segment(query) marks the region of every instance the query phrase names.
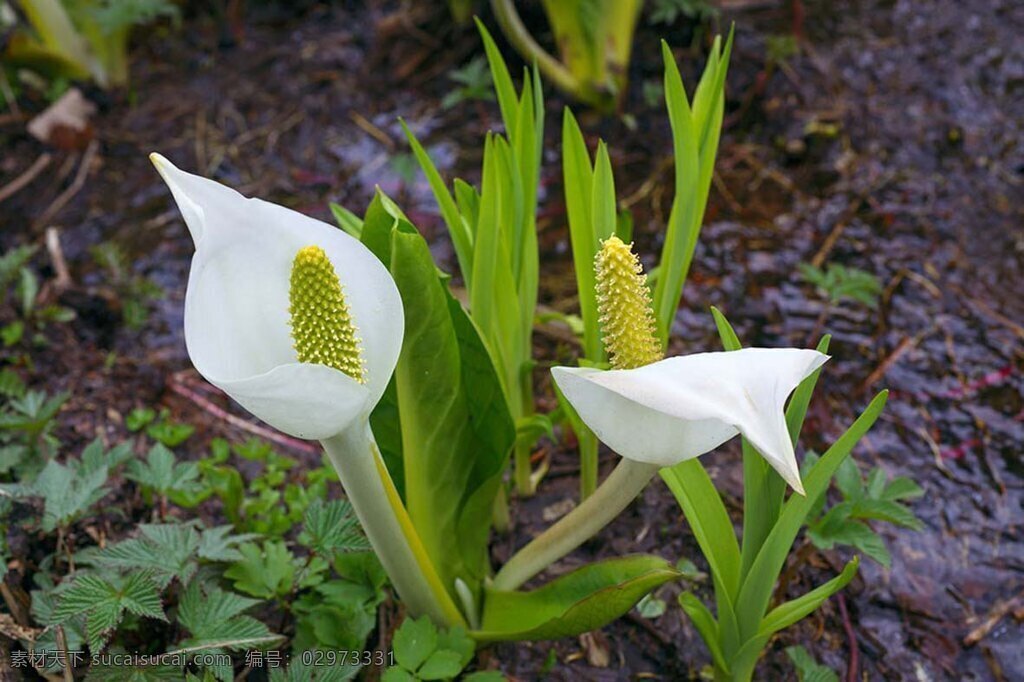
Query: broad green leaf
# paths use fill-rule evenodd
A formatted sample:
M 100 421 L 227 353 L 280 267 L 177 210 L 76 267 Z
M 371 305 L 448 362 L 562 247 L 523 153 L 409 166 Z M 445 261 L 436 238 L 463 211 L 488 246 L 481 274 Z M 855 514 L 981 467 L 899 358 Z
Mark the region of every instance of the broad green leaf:
M 646 594 L 660 585 L 679 577 L 679 573 L 664 558 L 648 555 L 636 555 L 592 563 L 559 577 L 533 591 L 503 591 L 487 590 L 481 629 L 470 634 L 479 641 L 540 640 L 571 636 L 597 629 L 625 613 Z
M 456 578 L 462 578 L 475 589 L 488 570 L 487 539 L 490 526 L 490 512 L 514 437 L 514 428 L 490 357 L 471 320 L 438 277 L 425 240 L 407 224 L 392 232 L 391 269 L 404 303 L 406 326 L 402 352 L 394 375 L 402 436 L 406 499 L 409 514 L 446 588 L 452 590 Z
M 767 538 L 742 585 L 736 602 L 737 618 L 743 634 L 752 636 L 768 605 L 776 581 L 794 540 L 818 497 L 824 494 L 836 470 L 864 434 L 869 430 L 883 410 L 888 394 L 884 390 L 869 405 L 861 415 L 821 458 L 804 479 L 806 496 L 792 495 L 784 506 L 778 521 Z
M 176 578 L 183 582 L 189 581 L 197 569 L 196 555 L 200 545 L 200 536 L 194 528 L 179 524 L 143 524 L 139 526 L 140 537 L 130 539 L 108 546 L 95 556 L 94 563 L 99 567 L 138 571 L 147 571 L 158 585 L 163 587 Z
M 292 591 L 296 570 L 294 558 L 282 541 L 266 541 L 262 546 L 252 543 L 245 543 L 238 548 L 244 558 L 228 568 L 224 573 L 225 577 L 232 580 L 236 589 L 253 596 L 266 599 L 278 596 L 286 596 Z
M 453 679 L 462 670 L 461 657 L 457 652 L 445 650 L 437 650 L 430 655 L 417 672 L 417 678 L 427 681 L 436 680 L 446 680 Z
M 395 660 L 403 667 L 411 671 L 416 671 L 429 657 L 437 648 L 438 633 L 437 628 L 428 617 L 424 616 L 417 619 L 406 618 L 396 631 L 393 638 L 393 645 Z
M 815 611 L 824 601 L 847 585 L 856 574 L 859 564 L 859 559 L 855 556 L 844 568 L 838 576 L 798 598 L 789 601 L 777 607 L 767 614 L 761 622 L 758 632 L 758 636 L 769 636 L 795 623 Z

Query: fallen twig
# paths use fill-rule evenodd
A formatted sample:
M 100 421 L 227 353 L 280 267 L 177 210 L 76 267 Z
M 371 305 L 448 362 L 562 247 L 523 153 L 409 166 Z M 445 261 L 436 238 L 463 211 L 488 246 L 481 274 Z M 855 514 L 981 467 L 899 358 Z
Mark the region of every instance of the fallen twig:
M 320 454 L 320 448 L 315 444 L 297 439 L 240 418 L 228 412 L 197 392 L 178 381 L 172 379 L 169 383 L 170 389 L 175 393 L 187 399 L 215 417 L 241 429 L 265 439 L 296 450 L 316 455 Z
M 59 231 L 54 227 L 50 227 L 46 229 L 45 241 L 47 250 L 56 275 L 54 282 L 55 289 L 59 292 L 66 290 L 72 285 L 72 281 L 65 257 L 61 245 Z
M 35 226 L 45 225 L 82 189 L 86 181 L 94 159 L 99 149 L 99 141 L 93 139 L 84 153 L 77 172 L 71 184 L 58 196 L 35 222 Z
M 1024 591 L 1012 598 L 998 603 L 991 609 L 980 624 L 969 632 L 963 639 L 964 645 L 968 647 L 975 645 L 988 635 L 1001 619 L 1011 612 L 1024 605 Z
M 859 663 L 859 646 L 857 642 L 856 635 L 851 622 L 846 605 L 845 596 L 839 592 L 837 600 L 844 627 L 849 643 L 850 650 L 849 663 L 847 673 L 847 682 L 857 682 Z
M 44 152 L 37 158 L 33 164 L 20 175 L 0 189 L 0 203 L 12 196 L 30 183 L 48 166 L 52 159 L 51 154 Z

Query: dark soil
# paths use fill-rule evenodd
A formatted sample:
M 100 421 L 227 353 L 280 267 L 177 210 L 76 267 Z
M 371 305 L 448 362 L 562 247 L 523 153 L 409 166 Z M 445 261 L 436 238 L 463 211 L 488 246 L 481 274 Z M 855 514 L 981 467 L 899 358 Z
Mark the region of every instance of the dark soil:
M 845 593 L 773 641 L 757 678 L 792 678 L 784 647 L 797 643 L 843 673 L 856 646 L 864 679 L 1024 679 L 1024 543 L 1021 538 L 1024 423 L 1024 68 L 1024 6 L 1012 0 L 806 2 L 802 27 L 787 2 L 728 0 L 720 25 L 735 20 L 737 41 L 728 83 L 727 121 L 705 226 L 675 328 L 678 353 L 718 348 L 708 305 L 723 309 L 747 345 L 806 345 L 824 330 L 834 335 L 831 360 L 808 419 L 806 446 L 822 451 L 882 387 L 893 390 L 885 415 L 855 453 L 861 464 L 916 478 L 927 493 L 914 505 L 924 531 L 883 530 L 894 559 L 890 571 L 868 561 Z M 182 302 L 192 246 L 176 209 L 145 156 L 150 150 L 241 190 L 329 220 L 330 200 L 361 213 L 377 184 L 402 204 L 431 241 L 438 261 L 453 271 L 454 261 L 429 190 L 419 174 L 410 183 L 398 115 L 410 121 L 443 169 L 475 181 L 483 132 L 500 124 L 494 104 L 468 102 L 444 111 L 438 103 L 451 86 L 444 74 L 480 49 L 474 33 L 453 30 L 433 9 L 390 15 L 379 9 L 316 5 L 304 10 L 254 9 L 241 26 L 241 42 L 208 16 L 187 17 L 182 31 L 156 34 L 136 51 L 131 98 L 104 99 L 94 124 L 97 143 L 80 190 L 45 222 L 39 220 L 77 175 L 82 153 L 47 150 L 24 134 L 24 119 L 0 113 L 0 188 L 48 151 L 55 158 L 38 179 L 0 205 L 0 246 L 40 240 L 44 227 L 58 226 L 74 284 L 61 298 L 80 313 L 76 322 L 51 330 L 51 345 L 36 362 L 36 385 L 75 393 L 62 416 L 64 440 L 74 447 L 97 435 L 122 435 L 121 416 L 137 406 L 161 405 L 200 429 L 193 448 L 212 435 L 248 436 L 172 390 L 174 377 L 191 376 L 181 333 Z M 675 585 L 659 592 L 670 608 L 654 621 L 631 614 L 593 636 L 550 643 L 496 646 L 488 655 L 518 679 L 634 679 L 694 678 L 710 660 L 692 626 L 675 605 Z M 634 211 L 637 246 L 649 261 L 656 255 L 671 198 L 668 117 L 639 96 L 643 80 L 660 79 L 659 26 L 640 28 L 628 105 L 636 126 L 584 115 L 584 129 L 611 144 L 620 198 Z M 667 488 L 657 482 L 607 530 L 559 566 L 563 571 L 592 558 L 642 550 L 701 563 L 695 541 Z M 572 276 L 558 159 L 560 97 L 549 92 L 548 140 L 540 219 L 544 305 L 574 312 Z M 90 246 L 112 239 L 129 252 L 136 272 L 154 279 L 168 291 L 140 334 L 118 325 L 118 302 L 87 254 Z M 548 444 L 553 468 L 534 499 L 514 502 L 514 533 L 495 542 L 496 560 L 505 557 L 545 526 L 544 511 L 577 495 L 573 451 Z M 832 309 L 795 271 L 800 262 L 845 264 L 875 273 L 885 288 L 878 309 L 844 303 Z M 794 596 L 831 577 L 846 556 L 803 549 L 787 590 Z M 736 443 L 703 459 L 738 516 L 741 490 Z M 800 54 L 772 67 L 767 59 L 769 38 L 795 29 L 804 35 Z M 707 48 L 699 41 L 676 53 L 692 88 Z M 537 350 L 545 361 L 569 361 L 572 349 L 541 332 Z M 676 47 L 692 44 L 692 28 L 677 26 L 664 36 Z M 709 597 L 710 585 L 698 582 L 685 586 Z

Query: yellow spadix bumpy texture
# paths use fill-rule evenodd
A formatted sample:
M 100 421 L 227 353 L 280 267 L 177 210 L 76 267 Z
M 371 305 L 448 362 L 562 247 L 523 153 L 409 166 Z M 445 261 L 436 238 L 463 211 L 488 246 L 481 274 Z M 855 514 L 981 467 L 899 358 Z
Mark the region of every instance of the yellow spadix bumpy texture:
M 290 278 L 289 307 L 292 339 L 300 362 L 330 366 L 347 374 L 361 383 L 365 383 L 365 367 L 361 350 L 361 343 L 351 317 L 337 273 L 323 249 L 314 245 L 300 249 L 294 259 Z
M 649 292 L 639 259 L 631 250 L 632 244 L 628 245 L 615 236 L 603 241 L 595 260 L 596 288 L 599 318 L 605 348 L 614 369 L 632 369 L 656 362 L 663 357 L 660 343 L 657 339 Z

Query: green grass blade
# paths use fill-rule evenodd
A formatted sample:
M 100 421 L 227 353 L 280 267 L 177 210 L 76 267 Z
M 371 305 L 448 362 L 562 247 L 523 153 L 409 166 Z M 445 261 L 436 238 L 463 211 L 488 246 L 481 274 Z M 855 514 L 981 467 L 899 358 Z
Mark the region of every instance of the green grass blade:
M 571 111 L 565 107 L 563 115 L 562 148 L 563 180 L 566 206 L 581 315 L 584 327 L 584 356 L 593 362 L 605 359 L 599 331 L 593 264 L 598 248 L 593 227 L 591 202 L 594 172 L 582 133 Z
M 462 275 L 467 289 L 471 289 L 473 266 L 473 237 L 442 177 L 426 151 L 407 125 L 404 120 L 398 119 L 412 148 L 414 155 L 426 177 L 440 209 L 450 235 Z
M 844 568 L 838 576 L 798 598 L 787 602 L 777 607 L 767 614 L 762 621 L 758 632 L 758 636 L 769 636 L 795 623 L 815 611 L 824 601 L 847 585 L 856 574 L 859 564 L 859 557 L 854 557 Z
M 745 638 L 752 637 L 756 633 L 769 602 L 777 579 L 797 535 L 818 498 L 825 493 L 836 470 L 864 434 L 870 429 L 881 413 L 887 400 L 887 390 L 876 396 L 860 416 L 818 461 L 804 479 L 806 496 L 793 495 L 785 504 L 777 522 L 762 547 L 743 582 L 736 602 L 739 625 Z
M 592 214 L 594 236 L 597 244 L 613 235 L 617 222 L 615 186 L 611 164 L 606 144 L 602 140 L 598 145 L 593 176 L 592 203 Z M 591 268 L 594 266 L 591 260 Z
M 507 133 L 511 140 L 516 137 L 516 129 L 518 100 L 509 71 L 500 51 L 489 32 L 480 19 L 476 17 L 476 23 L 485 47 L 485 52 L 488 60 L 499 105 Z
M 688 267 L 687 248 L 696 239 L 690 235 L 699 225 L 695 226 L 697 180 L 699 168 L 699 152 L 697 132 L 691 110 L 677 65 L 668 45 L 663 40 L 662 48 L 665 65 L 664 83 L 666 104 L 672 129 L 675 160 L 675 193 L 659 265 L 660 269 L 654 295 L 654 306 L 659 336 L 663 346 L 667 345 L 669 330 L 680 298 L 685 277 L 684 267 Z
M 690 618 L 698 632 L 708 648 L 717 667 L 723 670 L 728 669 L 723 654 L 720 642 L 720 637 L 718 625 L 713 616 L 696 595 L 690 592 L 683 592 L 678 599 L 679 603 L 683 610 Z

